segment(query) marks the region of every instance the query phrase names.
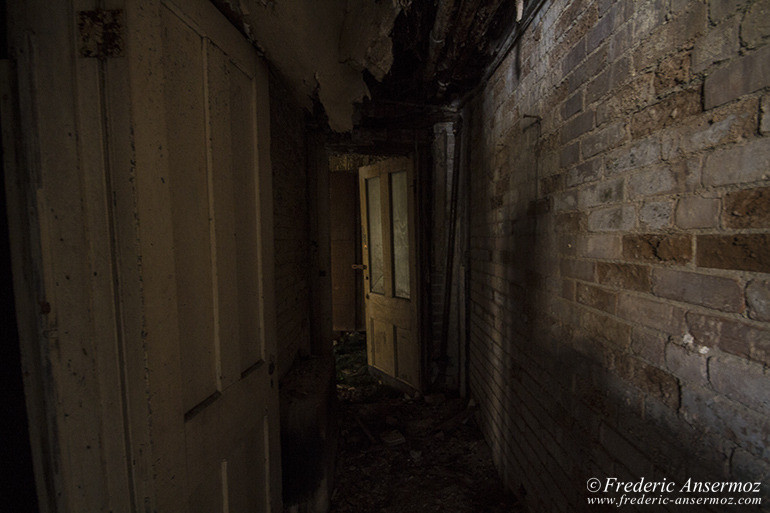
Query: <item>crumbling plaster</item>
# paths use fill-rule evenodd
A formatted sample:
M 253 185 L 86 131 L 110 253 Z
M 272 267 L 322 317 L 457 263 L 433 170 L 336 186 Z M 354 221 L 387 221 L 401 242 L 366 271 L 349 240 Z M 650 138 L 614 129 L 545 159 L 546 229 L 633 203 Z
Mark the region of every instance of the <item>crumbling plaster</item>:
M 354 105 L 370 95 L 363 78 L 364 69 L 380 81 L 390 69 L 393 60 L 390 34 L 397 15 L 408 2 L 404 0 L 303 0 L 288 2 L 279 2 L 263 0 L 214 0 L 227 14 L 241 24 L 241 29 L 264 54 L 267 59 L 290 84 L 304 106 L 309 107 L 311 98 L 317 95 L 326 112 L 330 127 L 337 132 L 352 130 Z

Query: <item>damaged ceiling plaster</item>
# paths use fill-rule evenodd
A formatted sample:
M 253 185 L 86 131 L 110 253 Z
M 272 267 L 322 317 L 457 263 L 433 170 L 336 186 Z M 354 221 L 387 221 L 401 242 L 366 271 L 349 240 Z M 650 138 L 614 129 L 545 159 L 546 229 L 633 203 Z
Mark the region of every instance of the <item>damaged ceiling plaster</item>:
M 242 29 L 268 60 L 290 83 L 302 104 L 310 108 L 312 98 L 317 95 L 326 112 L 330 127 L 336 132 L 346 132 L 353 128 L 354 104 L 371 95 L 362 75 L 366 69 L 379 81 L 389 72 L 393 61 L 392 42 L 390 36 L 396 18 L 403 8 L 407 7 L 411 0 L 302 0 L 284 1 L 250 0 L 214 0 L 223 12 L 240 24 Z

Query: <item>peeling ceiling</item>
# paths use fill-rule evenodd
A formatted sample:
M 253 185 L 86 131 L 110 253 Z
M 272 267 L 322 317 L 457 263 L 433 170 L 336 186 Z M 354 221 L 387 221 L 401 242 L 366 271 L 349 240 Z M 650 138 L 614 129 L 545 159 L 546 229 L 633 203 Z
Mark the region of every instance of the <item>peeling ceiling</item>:
M 353 126 L 354 104 L 370 96 L 362 74 L 366 70 L 379 81 L 390 71 L 393 60 L 392 44 L 390 36 L 394 23 L 406 0 L 303 0 L 281 1 L 253 0 L 214 0 L 233 21 L 237 21 L 246 34 L 284 78 L 288 80 L 303 105 L 310 107 L 312 97 L 318 97 L 326 112 L 330 127 L 337 132 L 349 131 Z
M 436 106 L 446 105 L 475 87 L 508 33 L 521 17 L 522 6 L 533 7 L 543 0 L 296 0 L 212 0 L 244 33 L 291 86 L 300 102 L 312 112 L 312 103 L 316 98 L 323 107 L 331 129 L 336 132 L 348 132 L 354 127 L 399 123 L 406 117 L 424 118 L 427 111 Z

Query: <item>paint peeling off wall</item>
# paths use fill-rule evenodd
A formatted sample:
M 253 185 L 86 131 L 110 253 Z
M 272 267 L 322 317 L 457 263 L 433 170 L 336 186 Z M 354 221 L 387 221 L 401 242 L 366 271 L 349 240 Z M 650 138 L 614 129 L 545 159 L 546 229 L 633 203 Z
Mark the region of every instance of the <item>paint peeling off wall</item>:
M 342 133 L 352 129 L 353 104 L 370 95 L 363 78 L 363 71 L 367 70 L 380 81 L 387 73 L 393 61 L 391 40 L 389 34 L 404 2 L 396 0 L 383 1 L 367 0 L 300 0 L 289 2 L 269 2 L 261 0 L 213 0 L 234 21 L 238 23 L 276 69 L 285 77 L 296 93 L 299 101 L 306 106 L 310 105 L 309 99 L 316 94 L 325 108 L 331 129 Z

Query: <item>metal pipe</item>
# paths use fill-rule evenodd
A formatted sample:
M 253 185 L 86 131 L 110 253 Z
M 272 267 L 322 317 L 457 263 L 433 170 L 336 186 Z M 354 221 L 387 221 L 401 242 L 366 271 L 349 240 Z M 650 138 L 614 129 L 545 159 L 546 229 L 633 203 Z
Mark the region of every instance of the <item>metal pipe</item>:
M 439 4 L 433 26 L 430 33 L 429 40 L 429 50 L 424 77 L 425 81 L 430 81 L 434 76 L 439 55 L 445 44 L 450 24 L 450 19 L 455 7 L 455 0 L 439 0 Z
M 454 170 L 452 180 L 450 203 L 450 211 L 448 227 L 447 248 L 445 268 L 445 274 L 444 297 L 442 317 L 442 329 L 439 352 L 439 371 L 436 378 L 437 382 L 446 375 L 448 363 L 449 315 L 450 313 L 455 244 L 456 221 L 459 186 L 460 163 L 462 134 L 462 119 L 460 115 L 456 120 L 455 131 L 453 166 Z

